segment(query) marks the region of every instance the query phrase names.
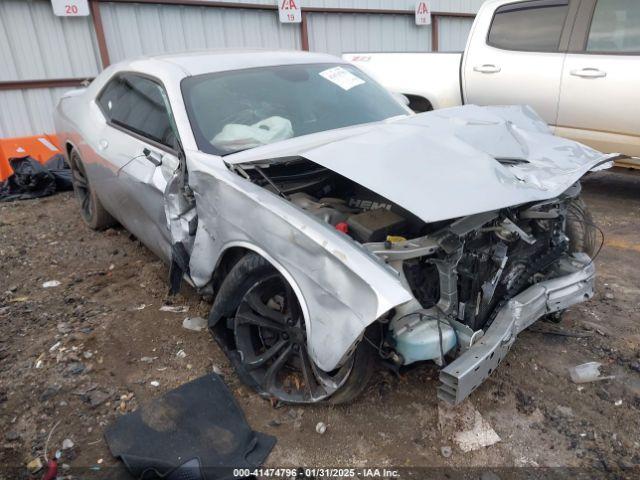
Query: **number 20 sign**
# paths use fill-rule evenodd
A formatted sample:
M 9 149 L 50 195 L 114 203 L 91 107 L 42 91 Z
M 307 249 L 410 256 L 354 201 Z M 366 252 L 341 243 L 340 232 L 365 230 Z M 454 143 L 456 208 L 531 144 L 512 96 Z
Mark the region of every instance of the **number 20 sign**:
M 89 16 L 89 11 L 88 0 L 52 0 L 53 11 L 56 16 Z
M 301 23 L 301 13 L 300 4 L 301 0 L 278 0 L 279 19 L 281 23 Z

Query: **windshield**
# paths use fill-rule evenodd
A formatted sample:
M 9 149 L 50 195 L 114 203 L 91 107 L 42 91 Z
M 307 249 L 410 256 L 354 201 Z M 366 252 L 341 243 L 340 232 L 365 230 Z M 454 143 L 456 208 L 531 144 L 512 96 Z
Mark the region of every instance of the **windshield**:
M 406 115 L 407 111 L 387 91 L 357 68 L 346 64 L 303 64 L 258 68 L 202 75 L 186 78 L 182 83 L 182 90 L 189 117 L 199 149 L 207 153 L 224 155 L 299 136 L 355 125 L 379 121 L 399 115 Z

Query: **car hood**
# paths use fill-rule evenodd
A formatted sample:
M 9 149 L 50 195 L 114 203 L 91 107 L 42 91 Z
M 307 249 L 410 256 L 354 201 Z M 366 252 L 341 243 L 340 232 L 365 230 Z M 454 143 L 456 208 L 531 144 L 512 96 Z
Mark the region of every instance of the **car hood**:
M 479 107 L 471 105 L 398 118 L 383 122 L 299 137 L 224 157 L 228 164 L 239 164 L 299 156 L 332 170 L 375 192 L 411 212 L 426 222 L 434 222 L 556 197 L 577 181 L 588 171 L 614 157 L 597 151 L 576 142 L 554 136 L 546 124 L 529 106 Z

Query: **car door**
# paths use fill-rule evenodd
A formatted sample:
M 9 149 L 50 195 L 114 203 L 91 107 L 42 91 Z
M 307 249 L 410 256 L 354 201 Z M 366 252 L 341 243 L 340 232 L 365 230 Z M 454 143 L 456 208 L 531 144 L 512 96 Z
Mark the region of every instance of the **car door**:
M 575 2 L 567 0 L 534 0 L 507 3 L 498 7 L 492 16 L 479 14 L 480 23 L 474 26 L 474 31 L 488 32 L 486 38 L 471 38 L 463 62 L 463 90 L 466 103 L 484 105 L 529 104 L 550 126 L 556 123 L 562 66 L 569 37 L 570 28 L 577 6 Z
M 110 188 L 110 197 L 107 201 L 120 222 L 155 253 L 167 261 L 170 257 L 171 239 L 166 217 L 164 195 L 167 183 L 171 179 L 179 164 L 176 148 L 176 133 L 172 125 L 170 108 L 164 88 L 159 80 L 137 73 L 124 72 L 114 80 L 116 87 L 105 90 L 98 100 L 107 118 L 108 129 L 104 132 L 104 154 L 110 159 L 110 163 L 119 166 L 114 183 Z
M 640 125 L 637 109 L 640 104 L 640 0 L 584 0 L 575 26 L 562 77 L 562 92 L 559 105 L 558 134 L 580 141 L 604 152 L 617 152 L 640 158 Z

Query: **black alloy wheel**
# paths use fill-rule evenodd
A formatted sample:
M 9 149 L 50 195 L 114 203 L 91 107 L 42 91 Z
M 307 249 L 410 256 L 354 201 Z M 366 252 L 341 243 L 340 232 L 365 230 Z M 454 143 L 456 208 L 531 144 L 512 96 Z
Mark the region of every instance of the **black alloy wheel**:
M 240 355 L 241 367 L 259 387 L 263 393 L 289 403 L 315 403 L 328 398 L 343 386 L 352 372 L 354 357 L 332 372 L 325 372 L 317 368 L 309 355 L 305 322 L 296 296 L 288 282 L 279 273 L 275 272 L 262 278 L 245 292 L 236 311 L 234 322 L 234 334 L 237 351 Z

